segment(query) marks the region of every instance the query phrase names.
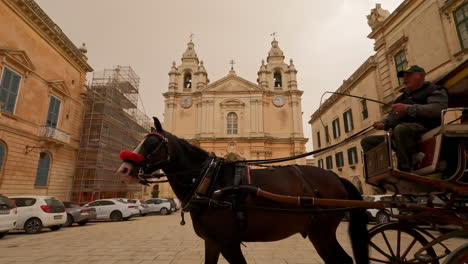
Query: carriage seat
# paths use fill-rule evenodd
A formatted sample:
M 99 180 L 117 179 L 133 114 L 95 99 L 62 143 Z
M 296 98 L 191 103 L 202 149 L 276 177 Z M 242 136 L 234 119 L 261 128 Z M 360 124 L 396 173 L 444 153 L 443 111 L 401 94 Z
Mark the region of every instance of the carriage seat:
M 442 141 L 441 127 L 439 126 L 423 134 L 418 144 L 418 150 L 413 157 L 414 167 L 414 173 L 420 175 L 426 175 L 432 173 L 436 171 L 440 156 L 440 152 Z

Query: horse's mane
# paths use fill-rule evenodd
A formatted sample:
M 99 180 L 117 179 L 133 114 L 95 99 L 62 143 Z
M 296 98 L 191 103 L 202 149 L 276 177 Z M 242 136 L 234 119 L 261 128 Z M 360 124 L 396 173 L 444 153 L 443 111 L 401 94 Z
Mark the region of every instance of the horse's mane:
M 177 140 L 179 144 L 175 144 L 176 148 L 177 148 L 182 151 L 188 151 L 201 156 L 206 156 L 210 154 L 206 151 L 194 145 L 193 145 L 186 140 L 178 137 L 170 133 L 165 131 L 165 134 L 171 136 Z

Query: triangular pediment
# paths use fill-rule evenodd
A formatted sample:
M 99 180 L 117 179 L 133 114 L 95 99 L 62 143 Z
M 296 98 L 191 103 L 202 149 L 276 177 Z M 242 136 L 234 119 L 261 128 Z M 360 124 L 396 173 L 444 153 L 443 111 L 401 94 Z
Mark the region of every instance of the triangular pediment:
M 17 64 L 19 66 L 28 71 L 33 71 L 34 69 L 32 62 L 26 52 L 22 50 L 3 48 L 0 47 L 0 55 L 6 56 L 6 58 Z
M 229 75 L 225 77 L 208 85 L 208 86 L 200 91 L 205 92 L 253 92 L 257 91 L 262 92 L 265 91 L 257 85 L 243 78 L 236 75 Z
M 52 91 L 66 97 L 70 96 L 70 92 L 68 88 L 63 80 L 51 80 L 53 81 L 48 81 L 48 84 Z

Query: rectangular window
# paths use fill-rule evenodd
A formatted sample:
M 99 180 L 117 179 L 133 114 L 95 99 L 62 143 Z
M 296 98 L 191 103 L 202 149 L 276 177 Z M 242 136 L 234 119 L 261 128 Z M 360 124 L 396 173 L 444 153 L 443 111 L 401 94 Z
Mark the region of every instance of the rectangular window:
M 318 148 L 321 148 L 321 143 L 320 132 L 317 132 L 317 144 Z
M 339 120 L 339 118 L 336 118 L 336 119 L 332 121 L 333 133 L 333 135 L 334 139 L 339 138 L 341 135 Z
M 331 170 L 329 169 L 333 169 L 333 161 L 332 156 L 327 156 L 326 159 L 326 169 Z
M 60 105 L 61 103 L 59 99 L 53 96 L 50 96 L 49 106 L 48 111 L 46 125 L 48 127 L 56 128 L 57 126 L 58 119 L 59 115 Z
M 468 48 L 468 2 L 466 2 L 463 4 L 454 11 L 454 15 L 455 23 L 457 30 L 460 42 L 462 49 Z
M 318 167 L 323 169 L 324 168 L 324 164 L 323 159 L 319 159 L 321 160 L 318 160 Z
M 329 143 L 330 142 L 330 138 L 328 125 L 326 126 L 325 127 L 325 132 L 326 142 Z
M 349 132 L 353 130 L 354 128 L 353 120 L 352 115 L 352 111 L 350 108 L 349 110 L 343 113 L 344 125 L 345 132 Z
M 357 151 L 356 147 L 354 147 L 347 150 L 348 157 L 348 161 L 349 165 L 355 164 L 359 162 L 358 161 Z
M 338 169 L 339 167 L 343 167 L 344 165 L 344 163 L 343 152 L 339 152 L 335 154 L 336 167 L 337 165 Z
M 0 85 L 0 104 L 2 104 L 1 109 L 6 112 L 13 113 L 15 109 L 16 101 L 20 84 L 21 76 L 6 67 L 4 68 Z
M 364 120 L 368 118 L 367 100 L 363 100 L 365 99 L 361 100 L 362 112 L 362 119 Z
M 397 73 L 400 71 L 405 69 L 406 67 L 407 69 L 408 63 L 406 57 L 405 50 L 402 50 L 398 52 L 394 57 L 396 68 Z M 401 80 L 399 77 L 398 80 L 399 85 L 401 85 Z

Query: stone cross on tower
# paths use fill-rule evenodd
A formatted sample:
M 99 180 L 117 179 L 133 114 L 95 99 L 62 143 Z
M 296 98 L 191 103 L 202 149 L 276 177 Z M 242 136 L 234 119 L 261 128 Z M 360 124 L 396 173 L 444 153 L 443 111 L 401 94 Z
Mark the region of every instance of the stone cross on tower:
M 230 60 L 229 64 L 231 64 L 231 70 L 234 70 L 234 67 L 233 69 L 235 62 L 234 60 Z
M 192 32 L 189 36 L 190 38 L 190 42 L 192 42 L 194 35 Z
M 272 36 L 275 41 L 276 39 L 277 32 L 273 32 L 273 33 L 269 35 Z

